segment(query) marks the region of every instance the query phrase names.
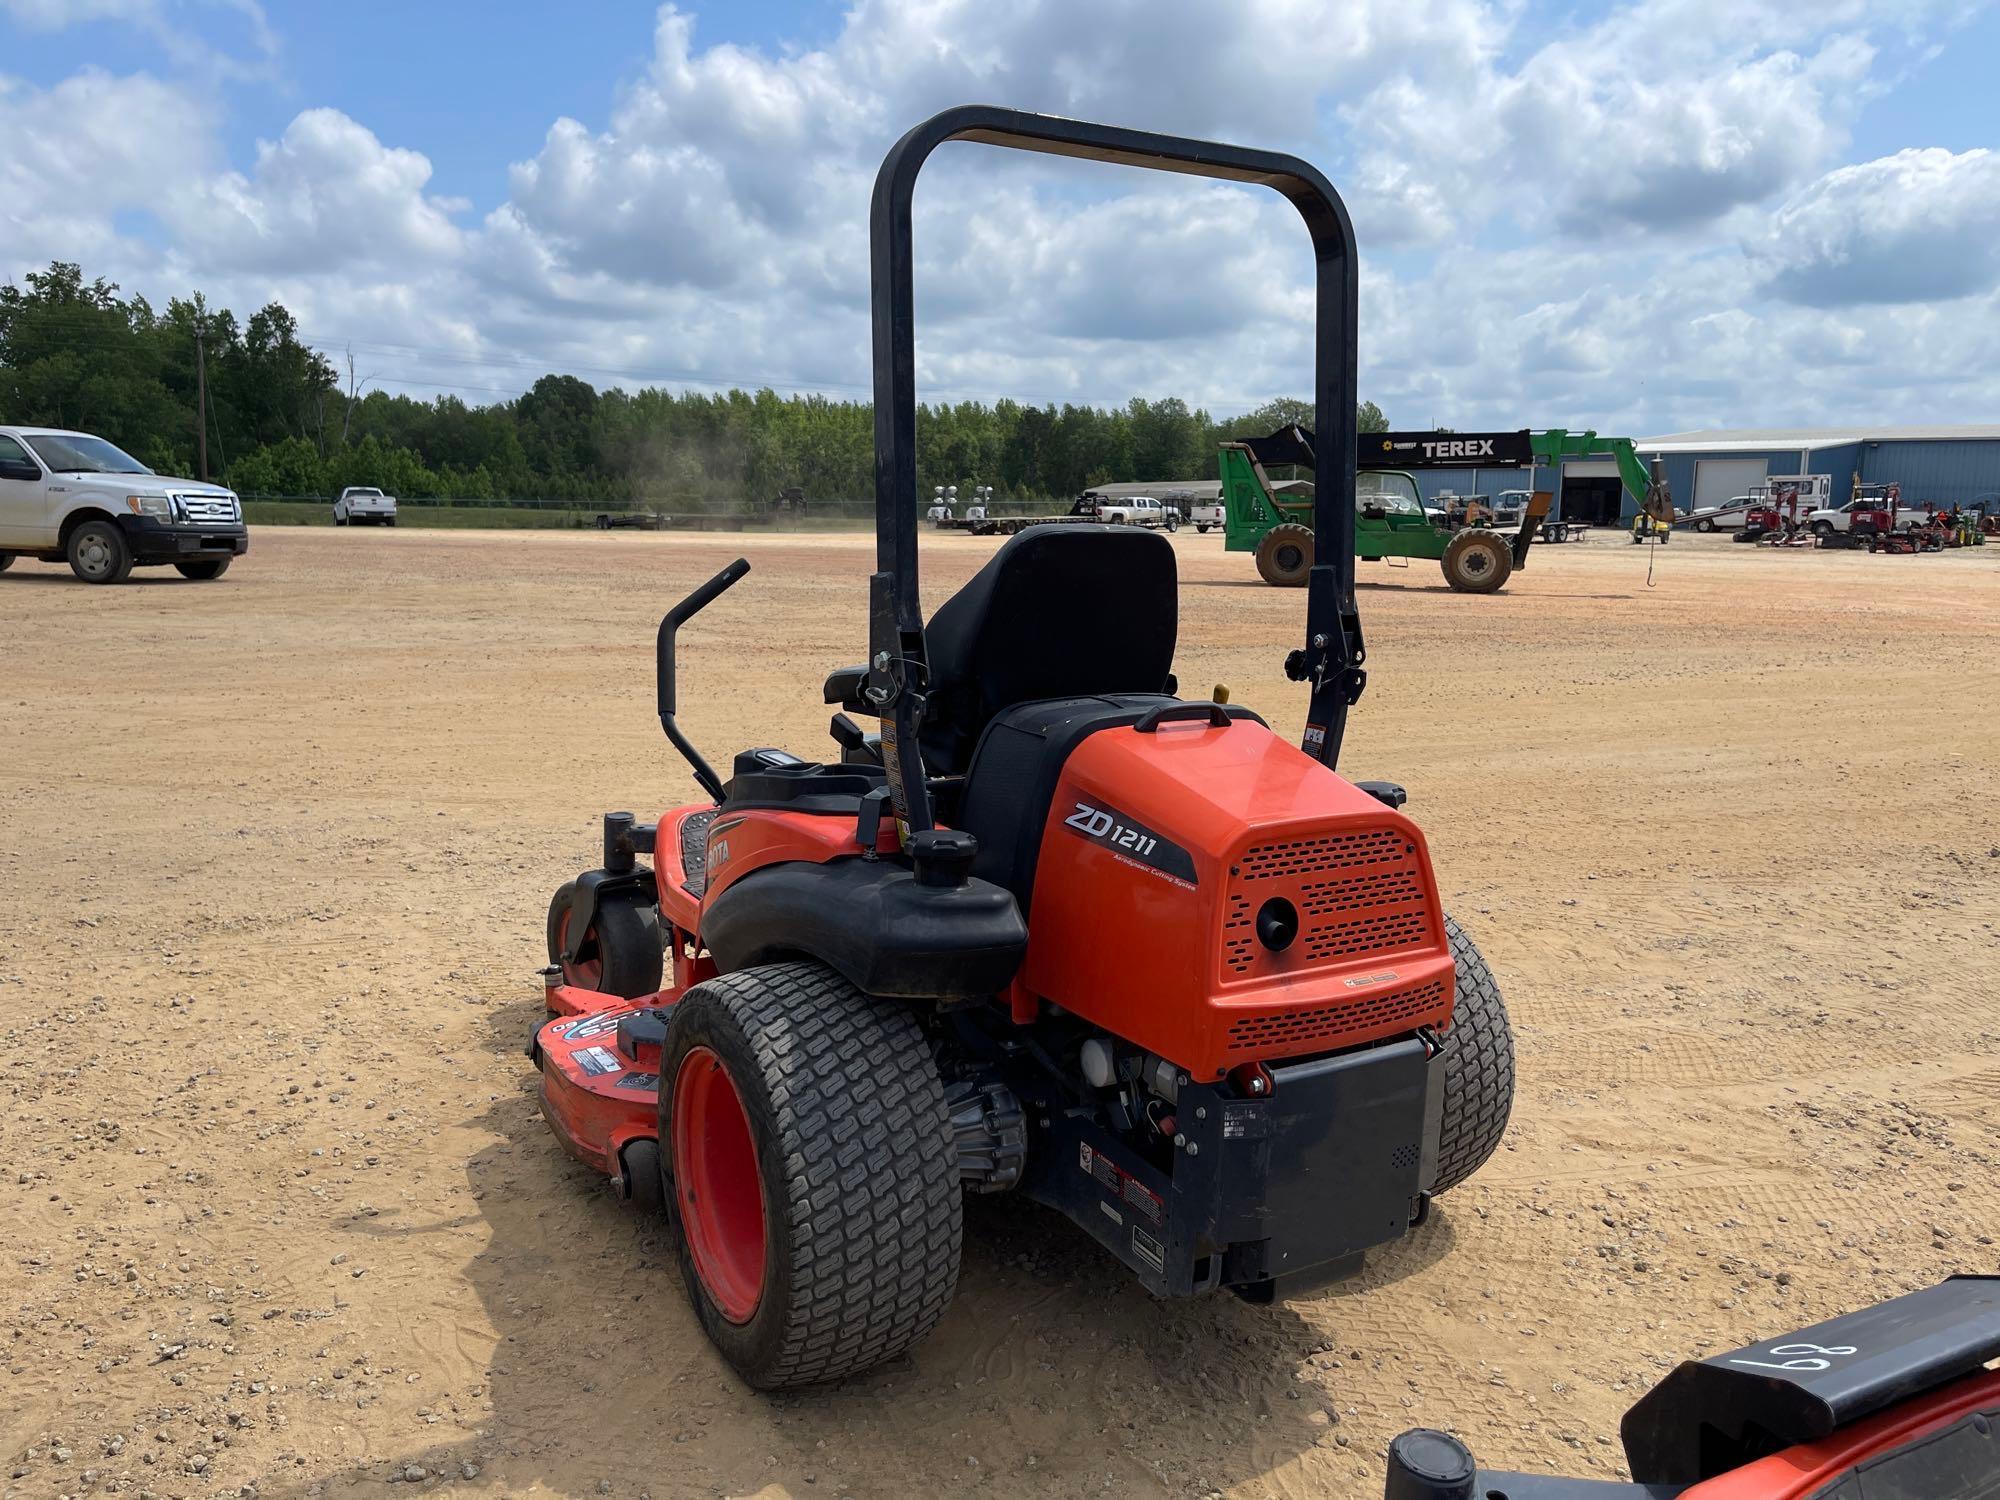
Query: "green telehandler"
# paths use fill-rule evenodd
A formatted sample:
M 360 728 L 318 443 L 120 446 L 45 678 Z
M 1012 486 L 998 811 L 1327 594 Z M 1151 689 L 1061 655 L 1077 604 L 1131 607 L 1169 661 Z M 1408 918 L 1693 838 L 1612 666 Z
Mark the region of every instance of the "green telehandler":
M 1361 434 L 1356 447 L 1362 463 L 1356 477 L 1356 554 L 1364 562 L 1391 557 L 1436 559 L 1454 591 L 1494 593 L 1522 566 L 1553 500 L 1549 491 L 1534 492 L 1514 532 L 1495 529 L 1491 517 L 1473 506 L 1461 524 L 1424 508 L 1412 470 L 1448 468 L 1528 468 L 1610 450 L 1617 462 L 1622 483 L 1638 504 L 1633 539 L 1667 538 L 1674 513 L 1658 460 L 1649 472 L 1629 440 L 1556 430 L 1475 433 L 1419 432 Z M 1226 550 L 1254 552 L 1260 575 L 1273 586 L 1298 587 L 1306 583 L 1313 553 L 1310 518 L 1313 502 L 1310 483 L 1273 484 L 1267 470 L 1286 465 L 1312 469 L 1312 434 L 1292 425 L 1265 437 L 1221 444 L 1218 459 L 1224 509 Z

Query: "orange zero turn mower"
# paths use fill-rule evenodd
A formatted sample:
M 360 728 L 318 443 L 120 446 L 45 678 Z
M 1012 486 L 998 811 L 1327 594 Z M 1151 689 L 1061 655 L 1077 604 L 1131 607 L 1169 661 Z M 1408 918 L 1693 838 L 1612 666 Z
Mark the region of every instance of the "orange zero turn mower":
M 1020 1192 L 1066 1217 L 1161 1297 L 1231 1290 L 1250 1300 L 1358 1271 L 1366 1251 L 1404 1235 L 1496 1149 L 1513 1099 L 1513 1045 L 1502 1000 L 1474 945 L 1443 910 L 1424 838 L 1391 783 L 1348 781 L 1336 771 L 1346 717 L 1365 683 L 1354 576 L 1356 250 L 1348 215 L 1327 179 L 1297 158 L 986 107 L 964 107 L 917 125 L 884 160 L 872 206 L 878 563 L 869 588 L 869 660 L 825 678 L 837 754 L 816 762 L 774 747 L 740 750 L 724 780 L 676 721 L 675 633 L 749 571 L 737 560 L 666 615 L 658 637 L 658 714 L 704 795 L 647 823 L 608 814 L 602 864 L 561 888 L 548 914 L 547 1020 L 533 1038 L 547 1120 L 569 1151 L 672 1219 L 687 1296 L 718 1350 L 751 1385 L 775 1389 L 840 1378 L 900 1355 L 943 1316 L 958 1277 L 964 1194 Z M 1309 230 L 1317 265 L 1317 500 L 1303 642 L 1284 665 L 1311 692 L 1301 744 L 1288 743 L 1246 708 L 1177 696 L 1175 549 L 1141 528 L 1087 525 L 1022 531 L 925 621 L 919 599 L 910 201 L 921 163 L 952 139 L 1265 185 L 1292 201 Z

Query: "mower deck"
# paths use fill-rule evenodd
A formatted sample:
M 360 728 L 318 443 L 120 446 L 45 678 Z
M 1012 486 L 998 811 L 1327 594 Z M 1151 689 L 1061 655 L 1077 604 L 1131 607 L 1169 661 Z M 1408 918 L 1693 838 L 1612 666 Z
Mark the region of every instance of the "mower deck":
M 553 1017 L 538 1028 L 529 1051 L 541 1071 L 541 1105 L 545 1118 L 567 1151 L 586 1165 L 608 1176 L 619 1177 L 621 1154 L 632 1141 L 657 1139 L 660 1050 L 665 1031 L 665 1008 L 674 998 L 663 993 L 634 1000 L 560 984 L 548 988 L 547 1001 Z

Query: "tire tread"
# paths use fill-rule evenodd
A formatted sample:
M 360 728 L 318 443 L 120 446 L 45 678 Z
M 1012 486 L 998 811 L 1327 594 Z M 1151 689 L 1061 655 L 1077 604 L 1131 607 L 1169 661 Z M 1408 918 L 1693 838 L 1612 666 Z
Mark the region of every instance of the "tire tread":
M 794 1293 L 774 1355 L 745 1378 L 766 1389 L 813 1384 L 856 1374 L 902 1354 L 933 1330 L 955 1293 L 962 1243 L 962 1207 L 954 1144 L 938 1069 L 920 1026 L 905 1008 L 871 999 L 835 973 L 813 962 L 761 966 L 702 982 L 680 1004 L 705 1000 L 725 1013 L 750 1047 L 768 1092 L 785 1180 L 764 1185 L 793 1225 L 790 1283 Z
M 1434 1193 L 1441 1193 L 1463 1182 L 1491 1157 L 1501 1141 L 1510 1117 L 1515 1087 L 1515 1053 L 1511 1027 L 1502 996 L 1481 954 L 1449 913 L 1444 924 L 1457 971 L 1454 1007 L 1445 1050 L 1445 1101 Z

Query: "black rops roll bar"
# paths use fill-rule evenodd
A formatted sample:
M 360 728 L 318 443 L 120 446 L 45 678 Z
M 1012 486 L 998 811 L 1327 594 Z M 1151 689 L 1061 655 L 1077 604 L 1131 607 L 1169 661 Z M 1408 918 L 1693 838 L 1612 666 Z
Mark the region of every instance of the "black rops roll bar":
M 881 718 L 883 754 L 897 817 L 913 832 L 932 827 L 931 807 L 917 737 L 928 687 L 918 573 L 911 203 L 916 179 L 930 153 L 946 141 L 959 140 L 1271 187 L 1292 202 L 1310 231 L 1316 264 L 1315 380 L 1315 559 L 1309 575 L 1305 647 L 1286 658 L 1287 676 L 1313 684 L 1303 748 L 1330 767 L 1336 765 L 1348 710 L 1362 692 L 1364 651 L 1355 598 L 1353 554 L 1358 287 L 1357 251 L 1351 221 L 1338 195 L 1318 169 L 1292 156 L 980 105 L 944 111 L 911 129 L 888 152 L 875 180 L 870 221 L 873 332 L 877 570 L 871 578 L 869 672 L 864 694 Z
M 658 715 L 665 734 L 690 765 L 695 778 L 713 801 L 720 802 L 723 794 L 721 780 L 676 722 L 675 640 L 678 627 L 715 600 L 751 570 L 748 561 L 740 556 L 666 612 L 659 625 L 656 641 L 656 691 Z

